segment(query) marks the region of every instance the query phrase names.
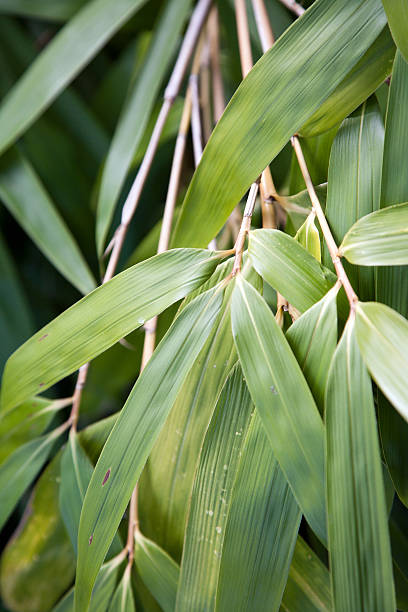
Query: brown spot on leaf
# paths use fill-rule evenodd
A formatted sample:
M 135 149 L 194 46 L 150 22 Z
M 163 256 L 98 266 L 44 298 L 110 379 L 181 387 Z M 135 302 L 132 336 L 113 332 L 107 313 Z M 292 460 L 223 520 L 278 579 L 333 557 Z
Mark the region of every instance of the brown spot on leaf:
M 39 383 L 39 387 L 43 387 L 45 383 L 41 382 L 43 383 Z
M 102 486 L 104 486 L 109 478 L 110 477 L 111 469 L 109 468 L 105 475 L 104 480 L 103 478 Z
M 39 342 L 40 342 L 46 338 L 47 336 L 48 338 L 48 334 L 44 334 L 39 340 Z
M 91 545 L 93 540 L 93 534 L 92 534 L 89 539 L 89 545 Z

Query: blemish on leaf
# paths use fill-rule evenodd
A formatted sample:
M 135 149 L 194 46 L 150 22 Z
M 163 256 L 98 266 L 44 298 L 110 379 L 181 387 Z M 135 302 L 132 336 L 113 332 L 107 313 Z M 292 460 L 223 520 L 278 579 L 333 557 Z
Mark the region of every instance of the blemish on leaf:
M 38 341 L 40 342 L 46 338 L 47 336 L 48 338 L 48 334 L 44 334 Z
M 277 394 L 278 393 L 276 389 L 272 384 L 270 387 L 270 391 L 271 390 L 273 394 Z
M 104 486 L 109 478 L 110 477 L 111 469 L 109 468 L 105 475 L 104 480 L 103 478 L 102 486 Z
M 41 382 L 43 383 L 39 383 L 39 387 L 43 387 L 45 383 Z
M 89 545 L 91 545 L 93 540 L 93 534 L 92 534 L 89 539 Z

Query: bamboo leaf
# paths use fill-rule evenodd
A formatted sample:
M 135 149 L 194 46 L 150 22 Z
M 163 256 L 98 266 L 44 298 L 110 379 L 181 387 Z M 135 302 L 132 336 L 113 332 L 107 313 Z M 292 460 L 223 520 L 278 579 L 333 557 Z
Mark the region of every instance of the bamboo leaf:
M 402 502 L 408 507 L 408 424 L 385 398 L 382 394 L 379 400 L 378 418 L 380 430 L 381 443 L 389 473 L 396 491 Z
M 109 612 L 134 612 L 136 611 L 131 584 L 131 566 L 128 565 L 120 582 L 117 587 L 109 607 Z
M 53 0 L 0 0 L 0 13 L 24 16 L 53 21 L 63 21 L 69 18 L 78 10 L 82 7 L 86 0 L 58 0 L 58 3 Z
M 289 139 L 313 114 L 364 54 L 385 26 L 385 16 L 378 0 L 339 0 L 334 3 L 329 0 L 317 0 L 279 39 L 272 49 L 265 53 L 238 88 L 211 136 L 185 198 L 173 243 L 178 246 L 207 244 L 220 229 L 241 197 L 270 161 L 274 159 Z
M 337 244 L 340 244 L 349 228 L 362 217 L 378 209 L 380 197 L 383 143 L 384 139 L 384 129 L 379 109 L 374 99 L 370 99 L 359 109 L 343 122 L 334 140 L 330 158 L 326 207 L 326 216 Z M 373 299 L 375 293 L 374 270 L 357 268 L 346 264 L 346 271 L 355 290 L 362 299 Z M 323 254 L 323 262 L 328 268 L 332 266 L 330 254 L 325 246 Z M 349 259 L 353 263 L 363 263 L 365 262 Z
M 337 344 L 337 316 L 336 299 L 339 287 L 335 285 L 328 294 L 308 310 L 291 325 L 286 334 L 288 342 L 301 368 L 311 390 L 321 414 L 323 414 L 325 389 L 327 378 L 328 368 Z
M 72 18 L 52 40 L 28 69 L 8 94 L 0 108 L 0 153 L 16 140 L 46 109 L 61 92 L 89 62 L 122 25 L 144 4 L 144 0 L 117 0 L 113 3 L 109 0 L 92 0 Z
M 164 612 L 173 612 L 175 608 L 179 575 L 180 571 L 179 567 L 167 553 L 154 542 L 143 536 L 144 535 L 138 530 L 135 535 L 135 547 L 134 558 L 137 570 L 142 580 L 161 607 Z
M 305 137 L 313 136 L 331 128 L 340 122 L 368 98 L 391 73 L 396 49 L 387 26 L 382 31 L 374 42 L 350 72 L 300 130 L 300 135 Z
M 232 299 L 232 329 L 239 357 L 250 393 L 264 425 L 275 455 L 301 509 L 312 528 L 322 541 L 326 541 L 326 526 L 324 500 L 324 437 L 323 423 L 300 368 L 282 332 L 269 308 L 257 291 L 242 278 L 238 277 Z
M 2 404 L 4 408 L 12 408 L 30 396 L 44 390 L 105 350 L 110 346 L 201 284 L 211 275 L 222 256 L 207 251 L 191 250 L 174 250 L 158 255 L 123 272 L 81 300 L 39 331 L 12 355 L 6 365 L 2 387 Z
M 65 400 L 53 400 L 40 397 L 32 397 L 18 406 L 6 412 L 0 412 L 0 464 L 15 450 L 29 440 L 40 435 L 47 427 L 53 418 L 56 412 L 62 409 L 71 403 L 71 399 Z
M 77 554 L 77 548 L 78 530 L 81 510 L 86 491 L 93 472 L 93 466 L 79 442 L 76 433 L 71 429 L 69 436 L 68 442 L 63 453 L 61 461 L 61 482 L 59 496 L 60 512 L 75 552 Z
M 219 570 L 228 510 L 242 443 L 251 417 L 252 404 L 250 396 L 243 379 L 241 368 L 236 366 L 228 378 L 219 397 L 214 415 L 203 443 L 194 483 L 186 529 L 177 595 L 176 610 L 214 610 Z
M 301 518 L 301 514 L 287 482 L 277 462 L 259 416 L 255 413 L 248 432 L 242 452 L 237 475 L 233 490 L 223 548 L 217 597 L 217 609 L 224 610 L 230 609 L 239 611 L 278 610 L 285 585 Z
M 354 320 L 350 319 L 334 355 L 329 374 L 326 397 L 327 456 L 327 497 L 329 548 L 335 608 L 341 610 L 359 611 L 364 609 L 379 610 L 393 612 L 396 608 L 392 572 L 392 565 L 382 472 L 371 383 L 360 354 L 355 335 Z
M 0 467 L 0 528 L 2 528 L 21 496 L 41 469 L 48 457 L 57 439 L 67 427 L 64 425 L 52 432 L 29 442 L 18 448 L 4 461 Z
M 283 612 L 330 612 L 333 608 L 330 579 L 330 575 L 328 570 L 313 551 L 300 536 L 298 536 L 292 560 L 280 610 Z
M 2 158 L 0 166 L 0 198 L 13 216 L 24 229 L 36 245 L 66 279 L 74 285 L 81 293 L 86 294 L 93 290 L 96 284 L 86 262 L 69 230 L 60 216 L 31 165 L 16 149 L 12 149 Z
M 356 325 L 356 336 L 362 356 L 370 373 L 384 394 L 399 412 L 404 419 L 408 422 L 408 391 L 406 383 L 406 373 L 408 366 L 408 321 L 392 309 L 382 304 L 376 303 L 359 303 L 357 308 Z
M 165 4 L 159 23 L 155 27 L 153 38 L 140 74 L 129 95 L 116 128 L 105 164 L 101 180 L 101 185 L 98 200 L 98 207 L 96 225 L 96 239 L 98 254 L 101 255 L 117 201 L 131 163 L 144 132 L 162 81 L 166 73 L 179 41 L 179 37 L 191 5 L 191 0 L 173 0 Z
M 294 306 L 302 312 L 309 308 L 329 291 L 336 281 L 336 277 L 332 272 L 325 268 L 295 240 L 286 234 L 277 230 L 263 230 L 250 231 L 248 252 L 251 262 L 259 274 L 274 288 L 278 291 Z
M 98 461 L 86 494 L 81 515 L 78 542 L 78 559 L 76 593 L 76 611 L 85 612 L 88 607 L 93 584 L 131 495 L 134 486 L 189 370 L 200 352 L 210 332 L 221 306 L 222 294 L 218 288 L 200 295 L 180 313 L 157 348 L 133 389 L 113 429 Z
M 352 226 L 345 236 L 340 247 L 340 253 L 347 258 L 350 262 L 368 266 L 399 265 L 408 264 L 408 243 L 407 239 L 408 229 L 408 203 L 401 204 L 381 209 L 362 218 Z
M 320 233 L 315 224 L 315 217 L 314 213 L 311 213 L 296 233 L 295 238 L 319 263 L 321 259 Z
M 394 39 L 400 51 L 404 56 L 406 61 L 408 61 L 408 44 L 406 34 L 408 27 L 408 8 L 404 0 L 383 0 L 384 7 L 388 20 L 389 25 Z

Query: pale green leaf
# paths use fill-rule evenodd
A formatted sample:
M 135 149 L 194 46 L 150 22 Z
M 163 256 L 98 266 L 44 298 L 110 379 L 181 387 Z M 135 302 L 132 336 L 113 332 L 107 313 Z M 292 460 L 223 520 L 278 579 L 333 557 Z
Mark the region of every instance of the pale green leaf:
M 330 579 L 330 575 L 328 570 L 313 551 L 300 536 L 297 539 L 280 610 L 283 612 L 331 612 L 333 609 Z
M 11 149 L 2 159 L 0 165 L 0 198 L 13 216 L 24 229 L 36 245 L 65 278 L 75 286 L 81 293 L 86 294 L 95 289 L 96 283 L 73 237 L 55 207 L 34 170 L 27 160 L 21 155 L 17 149 Z
M 109 607 L 109 612 L 136 612 L 131 583 L 131 566 L 128 565 L 118 586 L 117 587 Z
M 270 161 L 274 159 L 289 139 L 319 107 L 364 54 L 385 26 L 385 15 L 379 0 L 317 0 L 279 39 L 270 51 L 264 54 L 238 88 L 211 136 L 189 188 L 175 233 L 173 245 L 206 245 L 218 232 L 241 197 Z
M 324 440 L 324 430 L 322 421 L 312 395 L 298 364 L 283 333 L 266 303 L 256 290 L 244 280 L 238 276 L 232 299 L 232 329 L 239 357 L 250 393 L 264 425 L 275 455 L 301 509 L 312 528 L 322 541 L 326 542 Z
M 374 99 L 370 99 L 350 117 L 344 120 L 334 140 L 330 158 L 326 207 L 326 216 L 337 244 L 340 244 L 344 236 L 351 226 L 362 217 L 378 209 L 380 197 L 383 143 L 384 139 L 384 128 L 378 106 Z M 346 263 L 345 268 L 354 289 L 361 299 L 371 299 L 375 296 L 374 270 L 357 268 Z M 333 267 L 331 257 L 326 246 L 323 251 L 323 263 L 329 267 Z M 350 259 L 354 263 L 364 263 Z
M 404 419 L 408 422 L 408 388 L 406 382 L 406 373 L 408 369 L 408 321 L 392 309 L 383 304 L 367 302 L 369 303 L 358 303 L 356 321 L 356 335 L 360 350 L 371 375 L 384 394 L 399 412 Z
M 81 300 L 39 331 L 12 355 L 6 364 L 2 388 L 2 406 L 10 409 L 30 396 L 44 390 L 108 348 L 123 337 L 203 283 L 211 274 L 224 255 L 201 250 L 179 249 L 160 254 L 123 272 Z
M 350 262 L 368 266 L 401 265 L 408 264 L 408 202 L 397 205 L 391 206 L 372 213 L 362 218 L 352 226 L 345 236 L 340 247 L 340 254 L 346 257 Z
M 7 95 L 0 108 L 0 153 L 16 140 L 54 100 L 59 94 L 89 62 L 122 25 L 144 4 L 145 0 L 91 0 L 60 30 Z
M 239 461 L 241 449 L 251 417 L 252 405 L 251 398 L 244 382 L 241 368 L 237 365 L 228 378 L 219 397 L 214 414 L 203 443 L 191 497 L 189 514 L 186 529 L 177 595 L 176 611 L 202 610 L 214 610 L 221 555 L 232 489 Z
M 18 448 L 4 461 L 0 467 L 0 528 L 2 528 L 21 496 L 41 469 L 48 457 L 57 439 L 67 427 L 64 425 L 52 432 L 41 437 L 28 442 Z
M 140 74 L 128 95 L 125 107 L 119 119 L 104 166 L 98 200 L 98 206 L 96 224 L 96 242 L 99 255 L 103 252 L 105 240 L 119 195 L 131 163 L 145 129 L 162 81 L 166 73 L 179 41 L 179 37 L 190 8 L 191 0 L 171 0 L 164 5 L 163 13 L 155 28 L 152 40 Z
M 406 61 L 408 61 L 408 42 L 407 38 L 408 24 L 408 7 L 405 0 L 383 0 L 383 3 L 393 37 L 399 49 L 404 56 Z
M 160 605 L 164 612 L 173 612 L 175 608 L 178 582 L 180 570 L 176 562 L 162 549 L 154 542 L 143 536 L 144 535 L 138 530 L 135 535 L 135 543 L 134 560 L 139 575 L 150 592 Z
M 278 291 L 294 306 L 302 312 L 309 308 L 329 291 L 336 281 L 336 277 L 332 272 L 325 268 L 295 240 L 286 234 L 277 230 L 263 229 L 250 232 L 249 237 L 249 246 L 248 250 L 251 262 L 257 271 L 272 287 Z
M 217 609 L 253 612 L 261 610 L 278 611 L 287 578 L 301 517 L 301 513 L 273 452 L 259 415 L 255 413 L 250 426 L 241 455 L 237 476 L 233 489 L 222 553 L 220 575 L 217 596 Z
M 111 433 L 98 461 L 86 494 L 81 515 L 78 542 L 78 560 L 76 594 L 76 611 L 83 612 L 87 610 L 94 581 L 118 526 L 137 480 L 181 387 L 188 373 L 210 333 L 222 303 L 222 291 L 218 288 L 209 291 L 198 297 L 180 313 L 159 345 L 136 383 Z
M 334 91 L 300 130 L 301 136 L 312 136 L 329 129 L 341 121 L 367 99 L 391 73 L 396 49 L 387 26 L 381 33 L 355 66 Z
M 363 610 L 380 610 L 384 612 L 394 612 L 396 607 L 392 573 L 392 565 L 382 471 L 371 382 L 360 354 L 355 335 L 354 319 L 350 319 L 347 324 L 333 358 L 328 378 L 325 409 L 327 437 L 327 508 L 330 563 L 333 582 L 333 596 L 336 609 L 359 612 Z
M 315 214 L 311 213 L 297 232 L 294 238 L 319 262 L 321 262 L 321 254 L 320 235 L 315 223 Z
M 308 310 L 291 325 L 286 334 L 287 339 L 308 383 L 321 414 L 323 414 L 324 406 L 324 396 L 329 364 L 337 344 L 337 319 L 336 298 L 338 291 L 338 286 L 336 286 L 323 298 Z

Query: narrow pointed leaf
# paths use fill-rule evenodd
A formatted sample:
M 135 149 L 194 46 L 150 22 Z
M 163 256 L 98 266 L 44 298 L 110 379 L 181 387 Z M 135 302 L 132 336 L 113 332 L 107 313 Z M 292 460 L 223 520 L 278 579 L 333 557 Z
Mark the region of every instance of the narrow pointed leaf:
M 236 366 L 228 378 L 219 397 L 214 415 L 203 443 L 193 488 L 184 544 L 177 595 L 176 610 L 214 610 L 221 556 L 231 494 L 240 455 L 240 450 L 251 418 L 252 404 L 250 396 L 243 379 L 241 368 Z
M 53 0 L 40 0 L 36 1 L 30 0 L 0 0 L 0 13 L 8 13 L 14 15 L 18 15 L 53 21 L 63 21 L 69 18 L 82 7 L 86 0 L 58 0 L 58 3 Z
M 274 159 L 289 139 L 313 114 L 359 60 L 378 36 L 385 25 L 385 16 L 378 0 L 318 0 L 281 36 L 271 50 L 264 54 L 238 88 L 211 136 L 189 188 L 177 226 L 173 244 L 178 246 L 207 244 L 218 232 L 241 197 L 270 161 Z
M 374 99 L 370 99 L 342 123 L 333 142 L 330 158 L 326 207 L 326 216 L 337 244 L 340 244 L 347 231 L 362 217 L 371 213 L 379 208 L 380 198 L 384 129 L 379 108 Z M 349 266 L 346 261 L 345 268 L 353 287 L 361 299 L 374 299 L 375 293 L 374 270 Z M 323 252 L 323 263 L 329 267 L 333 266 L 330 255 L 325 245 Z M 353 263 L 365 263 L 352 259 L 346 258 Z
M 318 230 L 315 224 L 315 214 L 310 214 L 295 235 L 295 239 L 319 262 L 321 261 L 321 256 L 320 235 Z
M 0 152 L 2 152 L 22 134 L 87 64 L 124 23 L 144 4 L 144 0 L 117 0 L 113 3 L 109 0 L 92 0 L 70 20 L 45 48 L 8 94 L 0 108 Z
M 93 466 L 79 442 L 76 433 L 71 430 L 68 441 L 61 460 L 60 510 L 66 528 L 75 552 L 77 552 L 77 541 L 80 516 L 83 500 L 90 480 L 93 472 Z
M 372 45 L 344 79 L 300 130 L 300 135 L 306 137 L 315 135 L 325 131 L 338 124 L 369 97 L 391 73 L 395 52 L 395 47 L 389 30 L 386 26 Z
M 27 160 L 16 149 L 12 149 L 2 159 L 0 165 L 0 198 L 13 216 L 24 229 L 36 245 L 64 277 L 76 287 L 83 294 L 89 293 L 97 285 L 72 235 L 57 211 L 34 170 Z
M 109 612 L 136 612 L 131 583 L 131 566 L 128 565 L 111 601 L 109 608 Z
M 396 607 L 392 571 L 392 565 L 382 471 L 371 382 L 361 357 L 355 335 L 354 321 L 349 319 L 332 361 L 328 381 L 326 399 L 327 457 L 327 499 L 330 564 L 333 578 L 333 595 L 336 610 L 358 611 L 365 609 L 393 612 Z
M 278 291 L 294 306 L 303 313 L 326 294 L 336 282 L 336 277 L 333 273 L 323 266 L 295 240 L 286 234 L 277 230 L 262 229 L 250 232 L 248 250 L 251 262 L 259 274 L 274 288 Z
M 392 35 L 400 51 L 408 63 L 408 43 L 406 34 L 408 30 L 408 7 L 404 0 L 383 0 L 383 3 Z
M 222 555 L 217 598 L 217 609 L 224 610 L 230 609 L 239 611 L 278 610 L 286 582 L 301 517 L 301 513 L 288 484 L 276 460 L 259 416 L 256 412 L 250 425 L 242 451 L 237 476 L 233 489 Z
M 394 408 L 382 394 L 379 399 L 379 403 L 378 418 L 380 430 L 381 443 L 389 473 L 394 487 L 401 501 L 408 507 L 408 423 Z
M 408 390 L 406 382 L 406 374 L 408 370 L 408 321 L 392 309 L 382 304 L 376 303 L 359 303 L 357 308 L 356 325 L 356 335 L 361 354 L 370 373 L 384 394 L 399 412 L 404 419 L 408 422 Z
M 340 253 L 346 257 L 350 262 L 367 266 L 401 265 L 408 264 L 408 202 L 403 204 L 387 207 L 361 218 L 347 233 L 340 247 Z
M 111 346 L 132 331 L 204 282 L 212 273 L 222 256 L 207 251 L 187 249 L 170 251 L 154 257 L 123 272 L 81 300 L 39 331 L 10 357 L 5 368 L 2 389 L 2 405 L 7 409 L 20 403 L 30 396 L 44 390 Z
M 21 496 L 41 469 L 47 459 L 58 436 L 61 435 L 66 427 L 62 426 L 49 434 L 26 443 L 11 454 L 0 467 L 0 528 L 2 528 Z
M 303 539 L 299 536 L 297 539 L 295 548 L 283 597 L 282 603 L 280 608 L 281 612 L 331 612 L 333 609 L 329 571 Z
M 176 562 L 162 549 L 154 542 L 145 537 L 138 531 L 135 536 L 135 549 L 134 558 L 136 567 L 139 575 L 144 583 L 163 610 L 165 612 L 173 612 L 175 608 L 180 569 Z
M 91 592 L 98 570 L 102 563 L 145 462 L 176 398 L 182 384 L 206 340 L 217 317 L 222 301 L 222 292 L 216 289 L 199 296 L 181 312 L 157 348 L 133 389 L 111 433 L 99 459 L 86 494 L 81 515 L 78 542 L 78 562 L 76 592 L 76 611 L 85 612 L 88 608 Z
M 308 383 L 321 414 L 323 414 L 324 406 L 324 397 L 329 365 L 337 344 L 337 317 L 336 298 L 339 288 L 335 286 L 329 291 L 327 295 L 308 310 L 292 324 L 287 332 L 286 337 Z
M 250 393 L 261 418 L 278 462 L 290 485 L 296 499 L 311 527 L 322 541 L 326 540 L 325 498 L 324 435 L 323 424 L 312 395 L 298 364 L 283 333 L 266 303 L 256 290 L 244 280 L 238 276 L 232 299 L 232 329 L 242 367 Z
M 96 238 L 98 254 L 101 255 L 117 201 L 131 163 L 144 132 L 162 81 L 167 71 L 177 46 L 180 34 L 191 5 L 191 0 L 173 0 L 165 4 L 159 23 L 155 27 L 153 38 L 141 71 L 132 89 L 129 93 L 125 106 L 117 125 L 103 170 L 99 195 L 96 225 Z

